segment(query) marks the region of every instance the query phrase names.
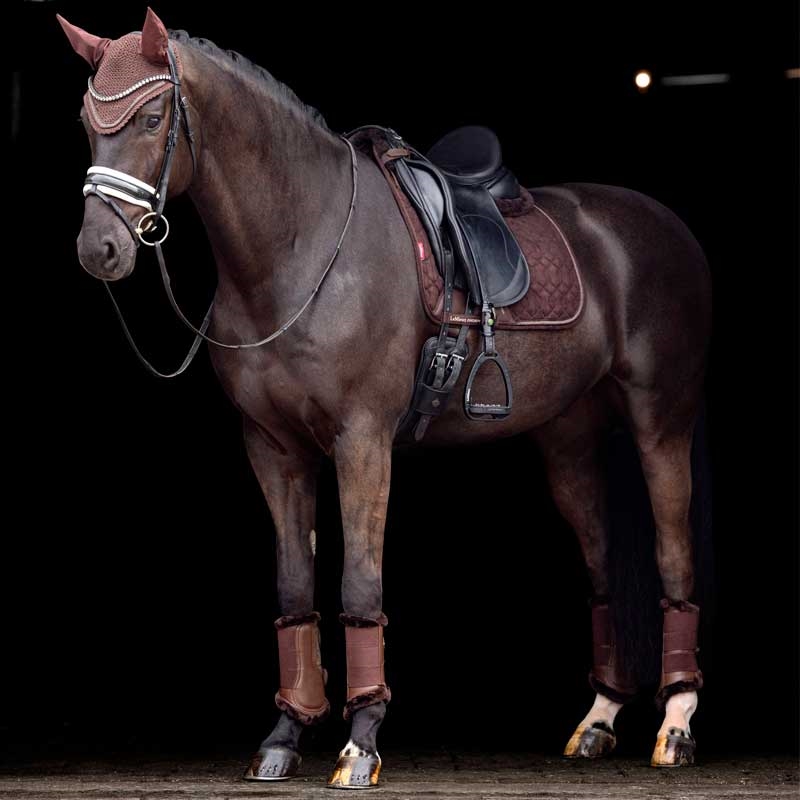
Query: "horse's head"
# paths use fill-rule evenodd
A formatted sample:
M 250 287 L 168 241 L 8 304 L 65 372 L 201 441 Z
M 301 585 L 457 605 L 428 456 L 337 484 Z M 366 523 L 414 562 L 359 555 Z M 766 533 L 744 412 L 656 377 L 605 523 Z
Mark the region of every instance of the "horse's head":
M 90 141 L 93 162 L 84 185 L 85 204 L 83 224 L 77 241 L 80 264 L 92 275 L 103 280 L 118 280 L 133 272 L 138 241 L 164 236 L 166 222 L 161 215 L 169 183 L 169 196 L 185 191 L 192 178 L 194 154 L 187 143 L 191 139 L 180 135 L 181 122 L 188 128 L 185 105 L 181 103 L 180 84 L 182 65 L 176 45 L 170 43 L 163 24 L 149 8 L 142 32 L 129 34 L 113 41 L 96 37 L 58 17 L 73 48 L 96 70 L 84 98 L 81 116 Z

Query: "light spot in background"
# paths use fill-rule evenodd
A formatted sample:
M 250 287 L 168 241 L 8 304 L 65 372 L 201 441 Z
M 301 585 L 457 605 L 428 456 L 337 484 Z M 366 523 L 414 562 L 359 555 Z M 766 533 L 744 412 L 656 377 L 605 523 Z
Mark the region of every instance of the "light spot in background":
M 641 70 L 635 74 L 635 84 L 640 91 L 643 92 L 647 91 L 651 85 L 652 81 L 652 77 L 650 72 L 646 70 Z
M 316 555 L 316 534 L 314 528 L 310 532 L 309 537 L 310 545 L 312 553 L 312 557 Z

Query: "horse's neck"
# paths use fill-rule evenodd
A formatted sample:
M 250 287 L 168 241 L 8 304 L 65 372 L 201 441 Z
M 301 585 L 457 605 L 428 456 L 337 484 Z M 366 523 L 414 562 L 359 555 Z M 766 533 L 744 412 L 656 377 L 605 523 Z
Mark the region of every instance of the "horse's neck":
M 296 304 L 302 290 L 324 266 L 325 251 L 333 248 L 349 204 L 350 180 L 349 154 L 342 142 L 284 99 L 273 97 L 253 79 L 242 77 L 197 54 L 192 84 L 187 93 L 195 109 L 200 132 L 199 166 L 189 193 L 204 223 L 216 257 L 221 289 L 253 303 L 257 298 L 259 317 L 285 314 L 286 306 Z

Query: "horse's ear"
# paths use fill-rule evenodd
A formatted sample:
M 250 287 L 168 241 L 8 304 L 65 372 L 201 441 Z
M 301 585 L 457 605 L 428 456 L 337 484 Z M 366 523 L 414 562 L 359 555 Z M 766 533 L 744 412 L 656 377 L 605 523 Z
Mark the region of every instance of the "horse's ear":
M 141 54 L 152 63 L 169 65 L 168 53 L 168 33 L 163 23 L 153 11 L 148 6 L 146 17 L 141 36 Z
M 60 15 L 56 14 L 57 19 L 76 53 L 83 57 L 92 67 L 96 69 L 106 50 L 112 40 L 95 36 L 78 27 L 73 25 Z

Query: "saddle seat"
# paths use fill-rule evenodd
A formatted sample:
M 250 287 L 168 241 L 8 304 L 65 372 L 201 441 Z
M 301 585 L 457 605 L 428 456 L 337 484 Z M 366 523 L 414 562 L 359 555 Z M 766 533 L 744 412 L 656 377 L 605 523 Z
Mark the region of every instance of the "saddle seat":
M 490 129 L 480 126 L 466 126 L 454 130 L 442 137 L 427 153 L 427 158 L 443 172 L 450 182 L 468 186 L 484 186 L 494 198 L 514 199 L 520 196 L 520 186 L 514 175 L 503 165 L 501 147 L 498 137 Z
M 511 305 L 525 295 L 530 285 L 530 273 L 523 253 L 498 209 L 494 198 L 517 198 L 520 194 L 519 182 L 503 164 L 499 139 L 490 129 L 480 126 L 465 126 L 450 132 L 437 142 L 424 157 L 414 151 L 412 156 L 395 162 L 395 174 L 418 212 L 428 235 L 439 268 L 444 276 L 448 259 L 453 259 L 457 285 L 468 290 L 472 304 L 500 307 Z

